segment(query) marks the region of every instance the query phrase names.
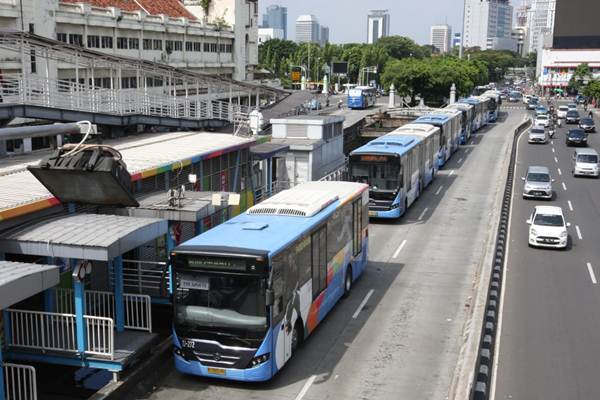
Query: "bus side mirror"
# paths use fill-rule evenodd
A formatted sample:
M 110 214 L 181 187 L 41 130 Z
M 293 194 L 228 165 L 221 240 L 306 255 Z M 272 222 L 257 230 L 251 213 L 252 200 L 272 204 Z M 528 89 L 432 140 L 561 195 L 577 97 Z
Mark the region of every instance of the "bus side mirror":
M 268 306 L 272 306 L 274 302 L 274 293 L 272 289 L 267 289 L 266 292 L 266 305 Z

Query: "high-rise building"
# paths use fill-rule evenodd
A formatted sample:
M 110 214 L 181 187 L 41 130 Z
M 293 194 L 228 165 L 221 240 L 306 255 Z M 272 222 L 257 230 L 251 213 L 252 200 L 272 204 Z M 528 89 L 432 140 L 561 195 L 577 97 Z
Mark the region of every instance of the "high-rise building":
M 263 16 L 263 21 L 262 28 L 270 28 L 283 30 L 284 34 L 283 39 L 287 40 L 287 18 L 288 12 L 287 7 L 283 7 L 276 5 L 272 5 L 267 7 L 266 12 Z
M 367 25 L 367 43 L 372 44 L 376 42 L 380 38 L 389 36 L 390 28 L 390 15 L 388 10 L 371 10 L 368 16 Z
M 528 18 L 529 30 L 529 51 L 540 51 L 545 38 L 552 36 L 554 28 L 555 13 L 556 7 L 556 0 L 533 0 Z
M 301 43 L 315 43 L 320 44 L 320 39 L 321 29 L 319 23 L 317 19 L 314 15 L 302 15 L 297 18 L 296 23 L 296 42 Z
M 321 25 L 320 28 L 320 34 L 319 39 L 321 46 L 323 46 L 329 42 L 329 27 L 328 27 Z
M 452 40 L 452 46 L 453 48 L 458 47 L 461 45 L 462 39 L 462 34 L 459 32 L 455 33 L 454 34 Z
M 482 49 L 503 49 L 516 47 L 511 37 L 512 29 L 513 8 L 510 4 L 509 0 L 466 0 L 465 6 L 464 33 L 463 43 L 465 47 L 478 47 Z
M 434 47 L 441 53 L 447 53 L 450 51 L 452 32 L 452 30 L 450 26 L 446 24 L 440 25 L 435 25 L 431 27 L 430 34 L 430 44 Z

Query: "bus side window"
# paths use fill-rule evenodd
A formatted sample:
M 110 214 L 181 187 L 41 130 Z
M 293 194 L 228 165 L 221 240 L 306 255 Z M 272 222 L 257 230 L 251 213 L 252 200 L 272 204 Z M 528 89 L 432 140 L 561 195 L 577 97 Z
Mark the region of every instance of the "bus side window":
M 352 203 L 353 221 L 353 256 L 357 256 L 362 250 L 362 199 L 358 199 Z
M 313 300 L 325 289 L 327 276 L 327 227 L 324 226 L 311 235 L 312 272 L 312 286 Z
M 283 298 L 285 287 L 284 273 L 287 251 L 285 251 L 275 257 L 272 262 L 272 287 L 274 294 L 274 302 L 272 310 L 273 320 L 273 324 L 278 323 L 283 317 L 284 305 Z

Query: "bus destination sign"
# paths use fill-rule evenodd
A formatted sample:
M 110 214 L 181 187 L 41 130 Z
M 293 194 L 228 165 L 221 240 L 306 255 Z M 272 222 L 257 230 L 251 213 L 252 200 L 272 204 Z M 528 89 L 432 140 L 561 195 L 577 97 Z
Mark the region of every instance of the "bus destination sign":
M 362 155 L 361 157 L 361 161 L 372 162 L 386 162 L 388 161 L 388 157 L 387 156 L 371 155 Z
M 209 270 L 234 271 L 242 272 L 247 270 L 247 264 L 245 260 L 232 258 L 204 257 L 188 257 L 188 267 Z

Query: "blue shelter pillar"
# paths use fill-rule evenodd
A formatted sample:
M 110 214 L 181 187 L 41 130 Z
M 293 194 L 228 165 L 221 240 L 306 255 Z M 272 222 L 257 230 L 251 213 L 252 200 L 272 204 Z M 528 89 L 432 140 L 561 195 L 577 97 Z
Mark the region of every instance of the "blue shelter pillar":
M 173 238 L 170 232 L 167 232 L 166 248 L 167 257 L 168 269 L 167 271 L 169 279 L 169 294 L 173 294 L 173 279 L 172 268 L 170 260 L 171 251 L 175 248 L 175 243 Z M 202 224 L 200 221 L 199 225 L 202 226 Z
M 272 194 L 272 157 L 268 157 L 270 158 L 267 158 L 267 192 L 269 198 Z
M 84 287 L 85 283 L 75 278 L 73 281 L 76 324 L 77 346 L 78 353 L 82 355 L 85 353 L 87 347 L 86 344 L 86 328 L 84 316 L 85 314 L 85 298 Z
M 124 298 L 124 293 L 123 260 L 121 256 L 117 256 L 113 261 L 114 272 L 115 280 L 114 291 L 115 289 L 115 306 L 116 328 L 117 332 L 124 332 L 125 315 Z
M 2 354 L 2 348 L 0 345 L 0 400 L 5 400 L 4 377 L 4 368 Z

